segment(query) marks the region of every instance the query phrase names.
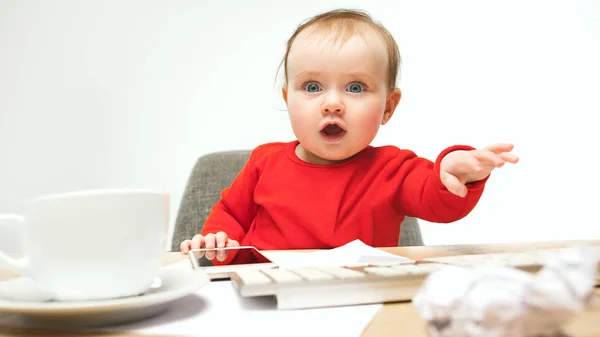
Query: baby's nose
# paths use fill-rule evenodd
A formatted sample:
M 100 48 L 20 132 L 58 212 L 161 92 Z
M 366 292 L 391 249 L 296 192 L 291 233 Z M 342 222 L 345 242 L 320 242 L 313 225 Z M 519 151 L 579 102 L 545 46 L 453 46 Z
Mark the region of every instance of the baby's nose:
M 325 114 L 343 114 L 345 110 L 344 106 L 340 100 L 336 99 L 331 99 L 327 101 L 323 104 L 322 111 Z

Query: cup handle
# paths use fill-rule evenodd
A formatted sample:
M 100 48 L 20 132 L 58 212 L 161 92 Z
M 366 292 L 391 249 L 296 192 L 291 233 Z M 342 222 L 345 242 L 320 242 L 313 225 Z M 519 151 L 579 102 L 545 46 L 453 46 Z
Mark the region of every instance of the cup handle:
M 15 259 L 10 257 L 1 251 L 0 252 L 0 267 L 6 268 L 12 272 L 19 274 L 23 276 L 29 276 L 29 270 L 28 266 L 29 264 L 27 258 Z M 21 226 L 24 225 L 25 221 L 24 217 L 18 215 L 12 214 L 0 214 L 0 227 L 9 223 L 18 222 Z

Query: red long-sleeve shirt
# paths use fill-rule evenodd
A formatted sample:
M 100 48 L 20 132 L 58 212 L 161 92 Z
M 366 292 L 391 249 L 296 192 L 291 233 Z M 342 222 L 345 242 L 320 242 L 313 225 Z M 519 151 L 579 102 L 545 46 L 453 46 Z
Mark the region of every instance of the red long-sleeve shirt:
M 222 190 L 221 199 L 212 209 L 202 230 L 203 235 L 222 231 L 242 245 L 254 246 L 260 250 L 281 249 L 325 249 L 337 247 L 358 238 L 368 245 L 380 247 L 398 246 L 400 225 L 406 215 L 433 222 L 446 223 L 461 219 L 474 208 L 483 192 L 486 179 L 469 185 L 467 196 L 462 198 L 450 193 L 439 179 L 439 164 L 444 155 L 457 149 L 472 150 L 467 146 L 453 146 L 442 151 L 435 162 L 419 157 L 413 152 L 392 146 L 374 147 L 370 146 L 348 161 L 332 165 L 316 165 L 307 163 L 298 158 L 294 150 L 298 142 L 271 143 L 260 146 L 253 150 L 247 163 L 228 189 Z

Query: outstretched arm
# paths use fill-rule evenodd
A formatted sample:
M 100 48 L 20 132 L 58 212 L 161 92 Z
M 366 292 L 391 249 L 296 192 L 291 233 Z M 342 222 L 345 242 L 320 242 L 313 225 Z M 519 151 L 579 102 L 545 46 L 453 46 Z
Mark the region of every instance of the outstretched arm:
M 398 158 L 399 162 L 395 163 L 396 169 L 390 173 L 390 179 L 395 182 L 395 193 L 392 201 L 397 210 L 403 214 L 432 222 L 447 223 L 459 220 L 471 212 L 479 200 L 483 192 L 485 184 L 492 170 L 503 165 L 507 162 L 514 163 L 518 161 L 517 157 L 509 153 L 514 146 L 507 144 L 498 144 L 478 150 L 472 147 L 459 145 L 450 147 L 441 152 L 435 162 L 417 156 L 411 152 Z

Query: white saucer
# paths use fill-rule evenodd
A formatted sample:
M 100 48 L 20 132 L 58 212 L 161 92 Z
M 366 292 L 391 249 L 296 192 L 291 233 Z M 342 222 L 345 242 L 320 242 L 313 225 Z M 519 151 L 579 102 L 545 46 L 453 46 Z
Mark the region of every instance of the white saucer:
M 170 303 L 194 292 L 210 282 L 209 277 L 203 272 L 164 267 L 160 271 L 156 282 L 145 294 L 132 297 L 95 301 L 73 302 L 46 302 L 40 301 L 40 291 L 31 280 L 24 278 L 12 279 L 4 282 L 10 282 L 10 290 L 11 300 L 0 297 L 0 314 L 13 314 L 14 318 L 24 320 L 26 325 L 59 325 L 62 329 L 66 326 L 72 327 L 112 325 L 135 321 L 157 315 L 167 310 Z M 37 294 L 37 300 L 31 298 L 33 294 Z

